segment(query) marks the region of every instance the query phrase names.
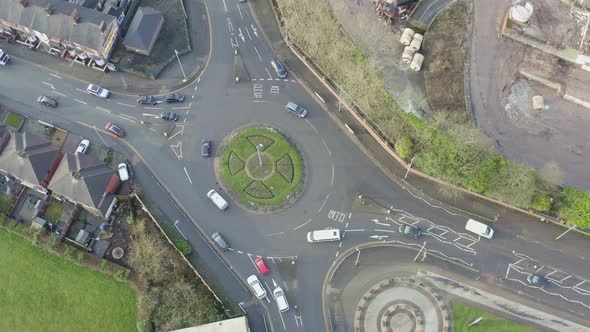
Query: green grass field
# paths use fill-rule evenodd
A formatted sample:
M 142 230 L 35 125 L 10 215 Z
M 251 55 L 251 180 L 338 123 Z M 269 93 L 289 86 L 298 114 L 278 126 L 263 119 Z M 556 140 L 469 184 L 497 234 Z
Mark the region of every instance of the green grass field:
M 263 129 L 246 129 L 238 134 L 225 149 L 221 158 L 221 175 L 224 180 L 244 202 L 254 202 L 260 205 L 267 206 L 273 206 L 281 204 L 285 199 L 299 187 L 303 174 L 303 163 L 296 149 L 280 135 Z M 291 158 L 292 163 L 291 172 L 288 176 L 282 175 L 280 171 L 275 171 L 269 178 L 261 182 L 271 191 L 274 197 L 265 199 L 255 197 L 247 193 L 246 190 L 253 182 L 244 169 L 234 172 L 234 176 L 230 171 L 230 153 L 233 152 L 243 163 L 256 152 L 256 148 L 254 144 L 264 144 L 263 151 L 271 156 L 275 163 L 287 155 Z M 291 184 L 286 178 L 292 178 Z M 284 165 L 277 169 L 283 169 Z
M 8 114 L 5 120 L 5 122 L 8 126 L 13 128 L 15 129 L 19 129 L 24 121 L 25 119 L 21 116 L 13 113 L 9 113 L 11 114 Z
M 136 298 L 135 293 L 128 284 L 119 282 L 98 272 L 77 265 L 43 251 L 18 237 L 0 228 L 0 310 L 1 314 L 0 331 L 134 331 L 136 319 Z
M 516 331 L 521 332 L 534 332 L 535 330 L 505 319 L 497 317 L 488 313 L 460 303 L 451 301 L 450 304 L 453 314 L 453 323 L 455 332 L 475 332 L 473 331 L 482 332 L 512 332 Z M 472 321 L 483 316 L 484 318 L 480 323 L 471 327 L 467 327 Z

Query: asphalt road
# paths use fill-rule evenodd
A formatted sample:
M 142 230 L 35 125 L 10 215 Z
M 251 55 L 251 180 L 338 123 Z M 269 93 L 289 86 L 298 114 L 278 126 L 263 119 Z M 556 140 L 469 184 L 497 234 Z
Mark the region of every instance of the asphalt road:
M 584 317 L 590 305 L 590 299 L 585 287 L 590 279 L 587 264 L 589 246 L 587 240 L 572 232 L 558 242 L 551 241 L 563 230 L 550 225 L 523 223 L 519 215 L 506 215 L 495 226 L 497 236 L 492 241 L 479 239 L 463 231 L 467 217 L 457 212 L 443 209 L 396 184 L 380 171 L 305 90 L 295 76 L 280 80 L 269 64 L 273 54 L 252 17 L 248 4 L 226 1 L 207 1 L 212 37 L 212 49 L 208 66 L 199 80 L 182 91 L 188 98 L 183 104 L 136 105 L 134 98 L 114 93 L 110 100 L 102 100 L 84 92 L 85 84 L 13 58 L 11 65 L 0 69 L 0 94 L 2 104 L 32 117 L 51 122 L 72 132 L 95 141 L 102 141 L 129 156 L 137 179 L 151 201 L 156 203 L 185 236 L 232 299 L 243 304 L 255 331 L 263 331 L 266 323 L 276 331 L 323 331 L 322 296 L 321 289 L 325 274 L 335 258 L 346 249 L 368 241 L 397 241 L 419 246 L 426 242 L 427 248 L 483 271 L 512 279 L 515 289 L 530 297 L 539 297 L 542 302 Z M 200 158 L 200 140 L 206 137 L 213 140 L 213 153 L 217 153 L 218 143 L 233 129 L 254 122 L 268 123 L 285 131 L 300 148 L 307 163 L 308 185 L 303 196 L 288 210 L 270 215 L 251 214 L 231 202 L 228 211 L 218 211 L 205 195 L 212 187 L 222 192 L 215 179 L 212 159 Z M 272 299 L 257 301 L 237 279 L 256 273 L 253 261 L 256 256 L 265 256 L 272 273 L 260 278 L 267 286 L 269 295 L 274 282 L 284 287 L 292 309 L 281 315 Z M 551 295 L 521 283 L 534 266 L 561 271 Z M 352 210 L 352 202 L 359 191 L 377 199 L 392 207 L 392 213 L 386 216 Z M 341 243 L 309 244 L 304 238 L 308 231 L 329 227 L 341 228 L 345 236 Z M 148 127 L 159 122 L 153 116 L 163 111 L 177 111 L 181 117 L 173 133 L 167 138 Z M 234 51 L 237 45 L 252 81 L 235 84 L 232 71 Z M 220 258 L 205 238 L 214 232 L 221 232 L 230 242 L 232 249 Z M 415 223 L 425 231 L 424 237 L 418 241 L 404 239 L 397 232 L 398 223 Z M 284 106 L 288 100 L 300 103 L 310 111 L 309 117 L 303 120 L 286 113 Z M 107 121 L 114 121 L 128 132 L 123 140 L 112 138 L 101 130 Z M 57 109 L 47 109 L 35 102 L 39 94 L 53 95 L 61 103 Z

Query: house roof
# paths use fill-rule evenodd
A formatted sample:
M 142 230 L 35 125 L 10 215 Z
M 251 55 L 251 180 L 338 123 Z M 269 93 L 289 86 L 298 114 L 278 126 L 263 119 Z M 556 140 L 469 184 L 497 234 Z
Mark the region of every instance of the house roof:
M 101 49 L 112 25 L 117 25 L 116 17 L 101 12 L 97 10 L 76 5 L 63 0 L 2 0 L 0 3 L 0 18 L 5 20 L 46 34 L 50 37 L 53 36 L 61 39 L 70 41 L 95 50 Z M 76 10 L 79 16 L 78 24 L 75 24 L 71 14 Z M 103 21 L 106 26 L 105 34 L 101 30 L 101 25 Z M 49 16 L 47 9 L 49 5 L 54 11 Z M 24 7 L 22 3 L 27 3 Z
M 153 42 L 157 39 L 159 32 L 159 26 L 164 19 L 162 14 L 160 12 L 148 7 L 139 7 L 130 25 L 126 35 L 123 41 L 123 43 L 126 47 L 136 49 L 148 50 Z
M 55 171 L 56 166 L 64 155 L 51 145 L 51 142 L 41 137 L 27 133 L 16 134 L 14 138 L 9 140 L 0 155 L 0 169 L 16 177 L 31 183 L 47 187 Z
M 48 188 L 59 194 L 68 198 L 74 201 L 79 202 L 85 205 L 99 208 L 101 200 L 114 173 L 114 171 L 105 164 L 94 159 L 86 155 L 81 154 L 75 155 L 67 154 L 67 155 L 57 169 L 51 183 Z

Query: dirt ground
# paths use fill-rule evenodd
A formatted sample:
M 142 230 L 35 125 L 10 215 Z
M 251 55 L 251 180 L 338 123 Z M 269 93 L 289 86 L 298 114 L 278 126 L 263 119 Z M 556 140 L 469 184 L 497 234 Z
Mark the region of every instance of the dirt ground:
M 355 44 L 361 51 L 365 57 L 379 69 L 379 76 L 383 81 L 386 88 L 400 106 L 407 112 L 412 112 L 419 115 L 427 114 L 431 112 L 425 93 L 423 74 L 411 70 L 403 71 L 400 67 L 400 62 L 403 46 L 399 41 L 403 25 L 398 26 L 398 31 L 393 32 L 389 26 L 385 26 L 377 16 L 373 7 L 368 0 L 330 0 L 329 2 L 340 22 Z
M 560 166 L 564 185 L 569 185 L 590 190 L 590 173 L 587 166 L 590 162 L 590 110 L 557 96 L 555 91 L 520 77 L 517 73 L 519 69 L 532 65 L 532 49 L 509 39 L 503 39 L 498 36 L 498 31 L 509 1 L 505 1 L 502 6 L 492 2 L 476 1 L 474 7 L 474 27 L 471 49 L 471 67 L 470 80 L 473 109 L 477 120 L 477 124 L 485 135 L 494 142 L 499 151 L 510 159 L 525 162 L 537 168 L 541 168 L 551 161 L 557 162 Z M 531 97 L 538 94 L 545 98 L 546 109 L 539 112 L 531 110 Z M 554 77 L 566 77 L 570 71 L 555 67 Z

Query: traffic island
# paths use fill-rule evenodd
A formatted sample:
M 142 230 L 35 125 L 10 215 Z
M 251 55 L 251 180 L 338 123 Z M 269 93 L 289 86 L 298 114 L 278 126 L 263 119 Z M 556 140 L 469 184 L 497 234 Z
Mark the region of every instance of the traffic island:
M 268 125 L 257 124 L 238 128 L 228 135 L 223 141 L 220 148 L 220 152 L 215 159 L 215 171 L 218 181 L 222 187 L 236 203 L 243 208 L 256 213 L 271 213 L 283 210 L 294 204 L 304 191 L 306 180 L 306 176 L 304 164 L 301 154 L 291 139 L 282 132 Z

